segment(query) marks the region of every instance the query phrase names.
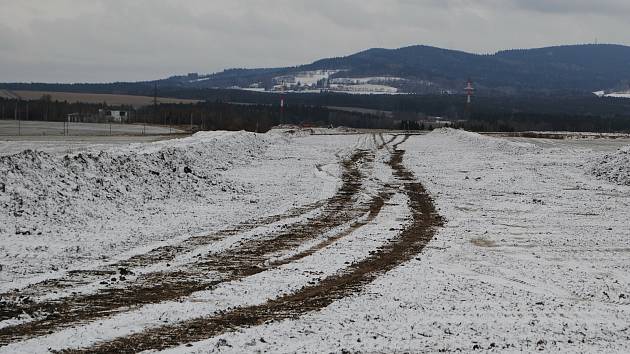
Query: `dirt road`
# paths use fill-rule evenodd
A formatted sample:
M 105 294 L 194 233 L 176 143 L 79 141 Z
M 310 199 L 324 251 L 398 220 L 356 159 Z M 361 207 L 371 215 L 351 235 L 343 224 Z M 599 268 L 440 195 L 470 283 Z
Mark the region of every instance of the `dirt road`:
M 365 257 L 347 263 L 344 268 L 298 289 L 256 304 L 241 306 L 138 331 L 104 341 L 97 341 L 84 348 L 67 348 L 67 352 L 135 352 L 152 349 L 164 349 L 209 338 L 244 326 L 254 326 L 268 321 L 292 318 L 324 308 L 333 302 L 357 292 L 380 275 L 411 259 L 420 253 L 442 223 L 428 194 L 402 162 L 405 151 L 398 148 L 409 136 L 394 136 L 387 140 L 381 135 L 375 135 L 373 149 L 356 149 L 352 155 L 340 162 L 343 171 L 341 185 L 333 197 L 282 214 L 246 222 L 213 234 L 190 238 L 179 243 L 161 247 L 102 268 L 73 271 L 58 279 L 48 280 L 14 292 L 1 294 L 0 320 L 10 320 L 27 313 L 33 320 L 0 328 L 0 347 L 49 335 L 65 329 L 86 325 L 121 314 L 132 313 L 148 305 L 183 300 L 199 292 L 211 292 L 223 285 L 234 283 L 315 257 L 319 252 L 360 231 L 375 220 L 393 198 L 406 200 L 410 218 L 401 221 L 394 235 Z M 392 178 L 386 181 L 376 177 L 388 168 Z M 377 183 L 370 193 L 365 193 L 365 185 Z M 79 293 L 67 292 L 79 288 L 90 290 Z

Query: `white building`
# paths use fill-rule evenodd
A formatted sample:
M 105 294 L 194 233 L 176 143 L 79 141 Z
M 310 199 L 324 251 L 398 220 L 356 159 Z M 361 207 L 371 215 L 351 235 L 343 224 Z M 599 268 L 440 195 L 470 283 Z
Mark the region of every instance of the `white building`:
M 109 110 L 99 109 L 99 117 L 104 120 L 110 122 L 123 123 L 127 121 L 129 116 L 129 111 L 113 110 Z

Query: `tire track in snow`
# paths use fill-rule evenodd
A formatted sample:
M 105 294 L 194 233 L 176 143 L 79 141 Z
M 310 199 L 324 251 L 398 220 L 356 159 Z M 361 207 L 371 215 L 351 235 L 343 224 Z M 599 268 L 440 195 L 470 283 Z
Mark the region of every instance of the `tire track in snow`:
M 294 208 L 283 213 L 250 220 L 237 224 L 232 227 L 205 235 L 193 236 L 174 244 L 163 245 L 152 249 L 145 253 L 137 254 L 125 259 L 91 268 L 70 270 L 61 277 L 47 279 L 10 292 L 1 293 L 0 298 L 6 299 L 30 297 L 37 297 L 42 295 L 67 289 L 72 289 L 97 281 L 119 275 L 120 268 L 137 268 L 161 262 L 173 261 L 177 256 L 233 235 L 253 230 L 262 226 L 269 225 L 293 218 L 321 208 L 326 204 L 326 199 L 306 205 Z M 8 308 L 0 307 L 0 321 L 11 318 L 15 315 Z
M 413 218 L 412 223 L 402 231 L 398 238 L 384 245 L 370 256 L 351 265 L 339 274 L 323 279 L 320 283 L 305 287 L 295 293 L 279 297 L 260 305 L 237 308 L 212 317 L 204 317 L 171 325 L 167 325 L 81 349 L 64 351 L 68 353 L 129 353 L 147 350 L 161 350 L 192 342 L 201 341 L 241 327 L 261 325 L 268 321 L 274 321 L 294 318 L 324 308 L 337 300 L 354 294 L 381 275 L 401 264 L 410 260 L 420 253 L 426 245 L 433 237 L 437 229 L 443 225 L 442 218 L 438 215 L 431 198 L 412 173 L 402 165 L 404 151 L 397 147 L 408 139 L 407 134 L 402 141 L 395 144 L 389 164 L 409 199 L 409 204 Z
M 50 314 L 43 319 L 0 329 L 0 345 L 5 345 L 26 339 L 48 334 L 52 331 L 130 310 L 143 305 L 180 298 L 198 291 L 206 290 L 220 283 L 247 277 L 312 254 L 318 249 L 350 233 L 347 229 L 323 241 L 311 248 L 283 260 L 264 265 L 266 261 L 276 256 L 278 251 L 285 251 L 296 248 L 301 244 L 369 212 L 368 222 L 376 216 L 390 195 L 386 193 L 380 193 L 367 204 L 353 207 L 353 198 L 360 191 L 364 177 L 360 170 L 362 165 L 373 162 L 373 153 L 366 150 L 358 150 L 348 159 L 343 162 L 344 172 L 342 178 L 343 183 L 336 195 L 328 200 L 325 213 L 303 223 L 298 223 L 270 238 L 249 240 L 237 247 L 215 255 L 208 255 L 189 265 L 186 270 L 170 272 L 158 272 L 144 275 L 135 282 L 142 284 L 119 289 L 104 289 L 94 294 L 49 302 L 33 304 L 27 309 L 34 312 L 45 312 Z M 350 226 L 349 231 L 362 226 L 364 222 L 355 222 Z
M 323 200 L 291 209 L 285 213 L 249 220 L 229 228 L 205 235 L 193 236 L 175 244 L 160 246 L 150 250 L 146 253 L 134 255 L 126 259 L 94 268 L 71 270 L 61 277 L 49 279 L 9 292 L 0 294 L 0 321 L 12 319 L 23 314 L 32 314 L 46 310 L 46 306 L 30 299 L 68 289 L 72 290 L 82 286 L 103 281 L 107 281 L 114 277 L 120 276 L 121 269 L 125 269 L 145 267 L 160 262 L 171 262 L 179 255 L 191 252 L 200 247 L 205 246 L 234 235 L 295 218 L 323 207 L 327 201 Z

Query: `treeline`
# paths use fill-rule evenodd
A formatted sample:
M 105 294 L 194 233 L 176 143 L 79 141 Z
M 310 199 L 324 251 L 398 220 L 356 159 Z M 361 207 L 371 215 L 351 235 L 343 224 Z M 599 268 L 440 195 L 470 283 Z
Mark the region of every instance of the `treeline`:
M 597 97 L 591 94 L 566 94 L 548 95 L 537 94 L 509 95 L 482 95 L 473 97 L 473 110 L 482 113 L 495 113 L 506 114 L 519 113 L 573 115 L 588 115 L 599 116 L 630 115 L 630 99 L 606 97 Z M 294 105 L 326 106 L 357 107 L 385 111 L 420 113 L 428 115 L 462 119 L 465 115 L 465 98 L 463 94 L 453 95 L 442 94 L 420 95 L 357 95 L 337 93 L 286 93 L 286 101 Z M 185 88 L 165 85 L 167 80 L 157 84 L 157 96 L 164 97 L 204 100 L 210 102 L 218 101 L 268 105 L 278 105 L 280 98 L 278 93 L 256 92 L 242 90 Z M 133 83 L 89 84 L 0 84 L 0 88 L 15 90 L 58 91 L 123 94 L 153 96 L 155 92 L 153 83 L 147 82 Z
M 286 93 L 285 98 L 289 103 L 318 106 L 356 107 L 384 111 L 416 113 L 434 116 L 440 116 L 452 119 L 463 119 L 466 114 L 466 96 L 441 94 L 427 95 L 357 95 L 337 93 Z M 472 109 L 481 113 L 493 113 L 510 114 L 514 112 L 544 114 L 592 115 L 599 116 L 630 115 L 630 99 L 607 97 L 599 97 L 591 95 L 527 95 L 477 96 L 473 97 Z M 191 90 L 183 89 L 181 90 L 158 90 L 160 96 L 206 100 L 211 101 L 236 102 L 256 104 L 278 104 L 280 98 L 278 93 L 253 92 L 241 90 L 197 89 Z
M 606 97 L 597 97 L 593 95 L 545 96 L 534 95 L 530 96 L 474 96 L 472 105 L 468 111 L 465 105 L 465 97 L 460 95 L 348 95 L 323 93 L 325 94 L 294 94 L 286 95 L 287 101 L 302 105 L 350 107 L 356 107 L 374 110 L 374 116 L 384 111 L 389 112 L 395 126 L 403 126 L 400 121 L 421 121 L 431 117 L 437 117 L 454 122 L 454 126 L 475 131 L 514 131 L 547 130 L 608 132 L 630 132 L 630 99 Z M 225 100 L 225 101 L 272 104 L 279 100 L 278 94 L 258 93 L 238 91 L 214 90 L 211 94 L 212 98 Z M 418 123 L 418 127 L 427 129 L 433 125 Z
M 250 104 L 238 104 L 217 101 L 192 104 L 161 104 L 156 107 L 148 106 L 137 111 L 132 117 L 132 121 L 136 123 L 146 122 L 154 124 L 183 126 L 190 125 L 199 130 L 243 130 L 264 132 L 277 125 L 286 124 L 313 126 L 342 126 L 371 129 L 391 129 L 395 127 L 394 120 L 363 113 L 355 112 L 338 111 L 319 106 L 311 106 L 302 104 L 290 105 L 283 108 L 278 105 Z
M 67 115 L 72 113 L 89 114 L 94 114 L 98 113 L 99 109 L 109 109 L 130 110 L 132 107 L 120 106 L 108 106 L 104 103 L 99 104 L 85 103 L 71 103 L 63 101 L 53 101 L 49 95 L 44 95 L 40 100 L 21 100 L 0 98 L 0 119 L 13 119 L 26 120 L 49 121 L 63 121 L 67 119 Z
M 540 131 L 564 131 L 587 132 L 630 132 L 630 116 L 605 116 L 583 115 L 555 114 L 531 113 L 514 113 L 510 114 L 500 113 L 490 113 L 474 112 L 470 120 L 456 123 L 456 127 L 472 131 L 499 132 Z
M 392 119 L 359 112 L 339 111 L 319 106 L 312 106 L 301 104 L 292 104 L 281 108 L 279 104 L 275 105 L 255 104 L 236 104 L 218 101 L 192 104 L 160 104 L 156 106 L 148 106 L 135 110 L 129 106 L 109 106 L 105 104 L 93 104 L 53 101 L 47 96 L 39 100 L 31 101 L 0 99 L 0 118 L 8 119 L 52 121 L 66 121 L 69 114 L 76 113 L 82 116 L 97 115 L 100 109 L 130 111 L 127 123 L 134 124 L 150 124 L 187 127 L 192 126 L 193 130 L 243 130 L 264 132 L 279 124 L 295 124 L 311 126 L 342 126 L 371 129 L 392 129 L 397 127 Z
M 435 95 L 431 96 L 409 95 L 391 96 L 383 95 L 297 94 L 285 95 L 285 101 L 289 103 L 284 109 L 280 109 L 280 95 L 274 94 L 227 90 L 211 90 L 206 102 L 194 104 L 161 104 L 156 107 L 150 106 L 135 110 L 131 107 L 52 101 L 48 95 L 37 101 L 21 101 L 0 99 L 0 118 L 10 119 L 64 121 L 69 113 L 77 113 L 81 115 L 96 114 L 99 109 L 122 110 L 130 111 L 130 122 L 188 126 L 192 123 L 194 129 L 212 129 L 264 131 L 277 124 L 301 124 L 321 126 L 345 126 L 357 128 L 378 128 L 387 129 L 405 126 L 428 129 L 436 126 L 424 122 L 434 117 L 452 121 L 454 126 L 475 131 L 504 131 L 553 130 L 607 132 L 630 132 L 630 99 L 587 96 L 546 97 L 537 96 L 475 97 L 469 111 L 464 105 L 465 97 L 453 95 Z M 336 107 L 358 107 L 356 111 Z M 419 122 L 412 125 L 406 122 Z

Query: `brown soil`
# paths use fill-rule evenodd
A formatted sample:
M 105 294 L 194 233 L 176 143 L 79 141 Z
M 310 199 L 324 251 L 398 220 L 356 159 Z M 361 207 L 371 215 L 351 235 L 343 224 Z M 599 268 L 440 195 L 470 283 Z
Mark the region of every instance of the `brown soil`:
M 475 245 L 479 247 L 483 247 L 488 248 L 496 247 L 496 243 L 494 241 L 485 239 L 483 238 L 475 238 L 470 241 L 470 242 Z

